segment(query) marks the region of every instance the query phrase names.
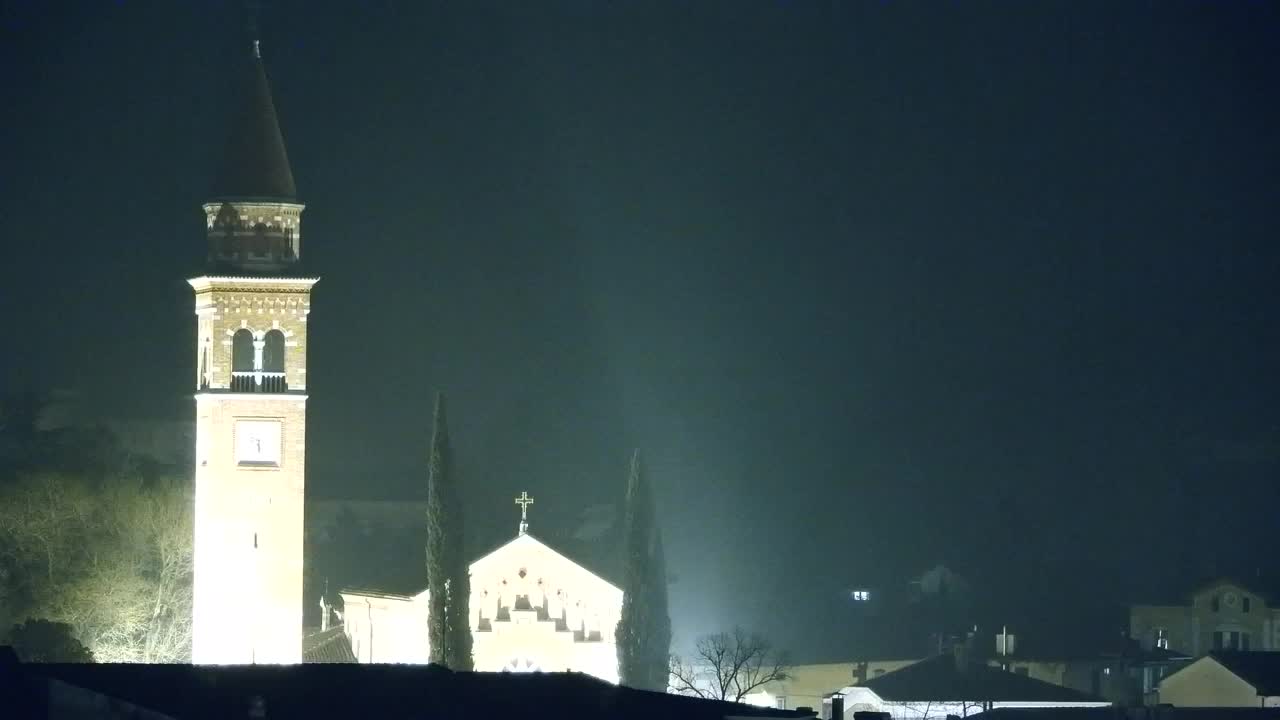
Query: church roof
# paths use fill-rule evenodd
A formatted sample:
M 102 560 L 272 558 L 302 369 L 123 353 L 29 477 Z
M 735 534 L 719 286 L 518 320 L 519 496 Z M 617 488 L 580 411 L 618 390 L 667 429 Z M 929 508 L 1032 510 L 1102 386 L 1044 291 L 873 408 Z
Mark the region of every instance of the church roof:
M 309 632 L 304 630 L 303 643 L 303 663 L 353 663 L 357 662 L 349 641 L 341 624 L 325 630 L 311 628 Z
M 297 194 L 267 76 L 255 40 L 252 55 L 241 66 L 238 91 L 241 95 L 219 172 L 211 191 L 215 199 L 254 199 L 294 201 Z

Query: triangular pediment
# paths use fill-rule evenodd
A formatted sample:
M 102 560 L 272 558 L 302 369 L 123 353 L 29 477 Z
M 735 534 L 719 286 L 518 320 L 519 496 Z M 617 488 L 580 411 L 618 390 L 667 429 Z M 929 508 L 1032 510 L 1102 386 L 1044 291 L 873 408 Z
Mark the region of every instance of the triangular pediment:
M 615 594 L 621 599 L 622 590 L 530 534 L 526 533 L 518 536 L 472 562 L 469 568 L 472 578 L 489 577 L 495 575 L 506 575 L 517 576 L 521 568 L 539 578 L 554 579 L 562 584 L 570 584 L 581 589 L 593 588 L 602 593 Z M 344 594 L 364 597 L 397 600 L 425 600 L 428 590 L 424 583 L 411 590 L 407 589 L 396 591 L 366 587 L 348 587 L 343 589 Z
M 555 578 L 562 582 L 572 581 L 574 585 L 581 587 L 596 587 L 602 592 L 612 592 L 621 596 L 621 589 L 580 565 L 530 534 L 524 533 L 471 563 L 470 570 L 473 578 L 501 574 L 517 574 L 521 569 L 541 577 Z

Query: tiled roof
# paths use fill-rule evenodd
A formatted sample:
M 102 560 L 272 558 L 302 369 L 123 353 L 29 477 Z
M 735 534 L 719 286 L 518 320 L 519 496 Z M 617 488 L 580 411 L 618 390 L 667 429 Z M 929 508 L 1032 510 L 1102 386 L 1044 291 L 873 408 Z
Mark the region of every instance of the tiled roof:
M 355 663 L 356 659 L 352 651 L 349 640 L 345 634 L 341 624 L 323 631 L 315 630 L 303 636 L 303 663 Z
M 811 715 L 618 687 L 579 673 L 455 673 L 438 666 L 311 664 L 291 666 L 215 666 L 116 664 L 0 664 L 0 685 L 14 679 L 26 686 L 43 678 L 51 678 L 183 720 L 206 720 L 246 717 L 250 707 L 259 706 L 267 718 L 337 717 L 342 718 L 387 718 L 519 717 L 528 720 L 547 718 L 586 718 L 722 720 L 727 717 L 805 718 Z
M 1102 700 L 1074 690 L 988 666 L 975 659 L 958 668 L 953 655 L 939 655 L 868 681 L 860 685 L 872 690 L 883 700 L 894 702 L 909 702 L 946 700 L 984 702 L 1018 701 L 1027 702 L 1102 702 Z

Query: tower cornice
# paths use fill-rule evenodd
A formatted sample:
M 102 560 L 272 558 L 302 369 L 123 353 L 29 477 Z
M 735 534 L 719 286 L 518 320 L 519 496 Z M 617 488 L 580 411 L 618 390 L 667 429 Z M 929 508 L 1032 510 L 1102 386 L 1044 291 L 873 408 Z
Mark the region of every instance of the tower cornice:
M 222 276 L 207 275 L 189 279 L 188 282 L 197 293 L 222 289 L 255 292 L 307 292 L 321 279 L 318 277 L 302 277 L 298 278 L 286 277 Z

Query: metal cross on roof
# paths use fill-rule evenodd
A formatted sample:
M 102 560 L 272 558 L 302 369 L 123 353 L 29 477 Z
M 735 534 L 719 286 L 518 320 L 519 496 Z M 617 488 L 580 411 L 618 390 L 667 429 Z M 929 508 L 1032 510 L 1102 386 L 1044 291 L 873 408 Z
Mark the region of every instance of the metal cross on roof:
M 527 507 L 534 503 L 534 499 L 527 495 L 527 491 L 522 491 L 521 495 L 514 500 L 516 504 L 521 506 L 521 520 L 519 528 L 520 535 L 526 534 L 528 526 L 527 517 Z

